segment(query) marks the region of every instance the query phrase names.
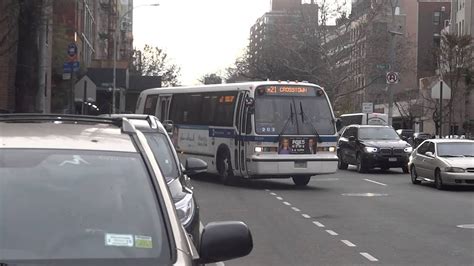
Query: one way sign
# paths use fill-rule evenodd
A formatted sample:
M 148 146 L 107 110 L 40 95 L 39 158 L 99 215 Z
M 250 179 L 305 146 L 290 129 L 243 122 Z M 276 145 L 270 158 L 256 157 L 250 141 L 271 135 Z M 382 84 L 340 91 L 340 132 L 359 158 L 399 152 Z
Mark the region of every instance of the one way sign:
M 399 73 L 397 72 L 387 72 L 386 76 L 386 80 L 387 84 L 397 84 L 399 81 Z

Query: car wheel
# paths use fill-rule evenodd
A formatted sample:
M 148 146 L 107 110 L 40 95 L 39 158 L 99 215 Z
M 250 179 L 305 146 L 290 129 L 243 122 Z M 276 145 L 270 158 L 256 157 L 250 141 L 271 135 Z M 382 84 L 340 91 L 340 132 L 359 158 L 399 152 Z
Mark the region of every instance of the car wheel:
M 235 178 L 233 173 L 230 156 L 229 152 L 227 150 L 223 152 L 218 156 L 217 164 L 217 168 L 221 182 L 225 185 L 231 185 L 234 181 Z
M 367 171 L 367 167 L 363 160 L 361 155 L 359 153 L 357 156 L 357 171 L 360 173 L 365 173 Z
M 349 169 L 348 168 L 348 164 L 344 162 L 342 155 L 343 154 L 338 153 L 338 169 L 345 170 Z
M 296 177 L 292 177 L 293 181 L 294 182 L 296 186 L 305 186 L 309 183 L 311 176 L 294 176 Z
M 438 190 L 442 190 L 444 189 L 444 185 L 442 181 L 441 173 L 439 169 L 436 169 L 435 174 L 435 186 Z
M 409 173 L 409 169 L 408 166 L 403 166 L 402 169 L 403 173 L 408 174 Z
M 418 177 L 415 166 L 413 165 L 412 164 L 410 174 L 411 176 L 411 180 L 413 184 L 420 184 L 421 182 L 422 181 L 418 180 Z

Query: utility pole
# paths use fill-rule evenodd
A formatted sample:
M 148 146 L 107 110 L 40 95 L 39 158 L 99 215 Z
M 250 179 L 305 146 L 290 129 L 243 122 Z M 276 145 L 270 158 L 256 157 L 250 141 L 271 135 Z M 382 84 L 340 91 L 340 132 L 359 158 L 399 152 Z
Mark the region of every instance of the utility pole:
M 391 34 L 390 47 L 390 51 L 389 60 L 390 64 L 389 71 L 394 73 L 396 61 L 396 42 L 395 35 L 402 35 L 402 33 L 397 32 L 393 31 L 396 27 L 396 21 L 395 17 L 396 13 L 396 9 L 398 6 L 398 0 L 391 0 L 390 3 L 391 3 L 392 13 L 392 28 L 393 30 L 388 32 Z M 393 123 L 393 114 L 394 94 L 394 90 L 395 84 L 388 84 L 389 96 L 389 101 L 388 120 L 388 124 L 391 126 Z
M 49 39 L 49 28 L 51 24 L 50 21 L 52 6 L 51 0 L 41 0 L 41 7 L 39 19 L 39 23 L 37 32 L 38 36 L 38 48 L 39 52 L 38 57 L 38 88 L 36 96 L 36 110 L 42 113 L 46 113 L 49 112 L 49 102 L 47 99 L 49 94 L 48 89 L 50 73 L 51 69 L 50 68 Z

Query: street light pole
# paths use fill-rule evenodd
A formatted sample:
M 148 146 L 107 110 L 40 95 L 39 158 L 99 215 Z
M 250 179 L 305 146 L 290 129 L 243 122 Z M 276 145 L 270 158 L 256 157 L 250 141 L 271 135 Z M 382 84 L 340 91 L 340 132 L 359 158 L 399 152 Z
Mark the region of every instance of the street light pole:
M 401 35 L 403 34 L 393 31 L 388 31 L 391 35 L 390 46 L 390 53 L 389 58 L 390 64 L 389 71 L 392 72 L 394 71 L 396 53 L 395 48 L 396 50 L 395 35 Z M 391 127 L 393 124 L 393 115 L 394 93 L 394 85 L 396 84 L 388 84 L 389 95 L 388 118 L 388 123 Z M 395 17 L 396 13 L 396 9 L 398 6 L 398 0 L 396 0 L 394 4 L 391 0 L 392 16 L 392 25 L 394 31 L 395 29 L 396 22 Z
M 120 17 L 117 21 L 116 29 L 115 30 L 113 36 L 113 78 L 112 99 L 112 114 L 114 114 L 116 109 L 116 80 L 117 58 L 117 41 L 120 25 L 123 19 L 136 8 L 148 6 L 159 6 L 159 4 L 147 4 L 145 5 L 141 5 L 134 7 L 131 8 Z

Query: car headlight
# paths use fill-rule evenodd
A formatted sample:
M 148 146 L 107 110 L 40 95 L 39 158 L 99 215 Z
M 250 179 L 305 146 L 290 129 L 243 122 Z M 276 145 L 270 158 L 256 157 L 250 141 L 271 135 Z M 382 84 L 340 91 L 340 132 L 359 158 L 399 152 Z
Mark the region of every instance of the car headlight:
M 263 150 L 263 148 L 258 146 L 256 147 L 255 147 L 254 151 L 257 153 L 261 153 Z
M 447 167 L 446 169 L 445 167 L 445 172 L 460 173 L 462 173 L 466 171 L 462 168 L 456 167 Z
M 408 153 L 412 153 L 413 149 L 412 147 L 406 147 L 404 150 L 404 152 Z
M 191 220 L 194 214 L 194 202 L 192 194 L 186 194 L 186 196 L 177 202 L 175 204 L 176 209 L 178 217 L 183 225 L 184 226 L 188 224 Z
M 364 150 L 365 152 L 370 153 L 374 153 L 378 152 L 378 148 L 374 147 L 365 147 Z

